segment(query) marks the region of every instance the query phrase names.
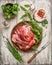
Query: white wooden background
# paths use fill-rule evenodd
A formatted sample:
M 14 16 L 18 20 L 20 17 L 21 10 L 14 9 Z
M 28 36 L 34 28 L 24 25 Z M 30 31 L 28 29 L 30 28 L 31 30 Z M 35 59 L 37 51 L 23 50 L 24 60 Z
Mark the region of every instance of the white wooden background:
M 9 21 L 10 27 L 9 29 L 4 29 L 2 28 L 2 29 L 0 29 L 0 41 L 1 43 L 0 43 L 0 50 L 1 52 L 0 52 L 0 65 L 18 65 L 18 64 L 20 65 L 25 65 L 26 64 L 27 65 L 27 63 L 24 63 L 24 64 L 19 64 L 19 62 L 17 62 L 17 60 L 15 60 L 15 58 L 12 56 L 12 54 L 11 54 L 6 47 L 4 43 L 3 40 L 1 40 L 2 37 L 1 34 L 3 32 L 4 35 L 7 35 L 8 34 L 8 36 L 10 36 L 10 33 L 15 24 L 17 23 L 18 20 L 18 16 L 13 19 Z M 31 64 L 31 65 L 35 65 L 38 64 L 39 65 L 39 64 L 52 64 L 51 62 L 52 61 L 51 59 L 51 45 L 48 46 L 48 47 L 37 56 L 36 59 L 33 60 L 32 63 L 29 64 L 30 65 Z M 13 2 L 14 3 L 14 2 L 17 2 L 20 3 L 22 0 L 0 0 L 0 6 L 3 4 L 7 3 L 7 2 Z M 1 7 L 0 7 L 0 25 L 2 21 L 4 21 L 4 19 L 1 12 L 2 12 Z M 35 0 L 31 0 L 32 2 L 35 2 Z M 50 39 L 51 40 L 52 37 L 52 34 L 51 34 L 51 38 Z M 28 58 L 28 56 L 25 59 L 29 60 L 27 58 Z M 52 2 L 52 0 L 49 1 Z M 1 46 L 4 46 L 1 48 Z M 28 0 L 27 0 L 28 1 Z M 30 0 L 29 0 L 30 1 Z M 41 0 L 42 1 L 42 0 Z M 51 41 L 50 41 L 51 42 Z M 24 54 L 25 55 L 25 54 Z

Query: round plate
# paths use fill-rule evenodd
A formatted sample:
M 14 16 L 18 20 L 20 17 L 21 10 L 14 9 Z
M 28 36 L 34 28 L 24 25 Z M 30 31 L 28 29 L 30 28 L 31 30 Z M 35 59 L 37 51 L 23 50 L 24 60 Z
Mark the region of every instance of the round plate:
M 24 24 L 22 24 L 23 21 L 20 22 L 14 26 L 11 33 L 11 40 L 15 48 L 19 50 L 20 50 L 19 47 L 12 41 L 12 36 L 14 32 L 20 26 L 24 25 Z M 41 41 L 38 44 L 36 44 L 37 45 L 37 49 L 41 42 Z M 28 22 L 30 22 L 28 21 Z M 25 21 L 24 21 L 25 22 Z

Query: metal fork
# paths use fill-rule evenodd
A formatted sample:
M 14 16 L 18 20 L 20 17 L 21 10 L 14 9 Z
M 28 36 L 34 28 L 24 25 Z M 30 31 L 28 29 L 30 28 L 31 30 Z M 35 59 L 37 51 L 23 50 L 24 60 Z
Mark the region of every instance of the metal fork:
M 35 58 L 36 58 L 36 56 L 48 46 L 49 46 L 50 42 L 49 44 L 49 40 L 40 50 L 36 51 L 34 55 L 26 62 L 29 63 Z

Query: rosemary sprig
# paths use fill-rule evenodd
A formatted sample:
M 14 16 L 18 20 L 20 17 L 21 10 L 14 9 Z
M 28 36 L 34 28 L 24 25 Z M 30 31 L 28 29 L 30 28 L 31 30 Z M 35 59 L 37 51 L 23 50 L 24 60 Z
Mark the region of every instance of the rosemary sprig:
M 21 63 L 22 62 L 23 62 L 22 58 L 18 51 L 12 46 L 9 40 L 9 39 L 4 36 L 2 37 L 6 39 L 6 41 L 5 42 L 7 47 L 12 54 L 15 58 L 16 59 Z

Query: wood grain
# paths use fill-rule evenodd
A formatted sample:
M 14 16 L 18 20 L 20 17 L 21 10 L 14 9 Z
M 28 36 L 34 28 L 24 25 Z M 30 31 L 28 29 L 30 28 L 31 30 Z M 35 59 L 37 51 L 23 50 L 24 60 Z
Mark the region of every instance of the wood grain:
M 10 33 L 11 33 L 12 28 L 15 26 L 15 24 L 17 24 L 18 23 L 18 16 L 11 20 L 10 21 L 8 21 L 10 25 L 10 28 L 6 30 L 6 29 L 0 30 L 0 32 L 1 32 L 0 34 L 0 42 L 2 43 L 0 45 L 1 47 L 0 47 L 0 52 L 2 52 L 0 53 L 0 60 L 2 60 L 0 61 L 0 65 L 8 65 L 9 64 L 9 65 L 29 65 L 25 62 L 24 64 L 22 63 L 22 64 L 19 64 L 19 62 L 17 62 L 17 61 L 8 50 L 5 45 L 4 42 L 1 42 L 1 41 L 3 41 L 3 39 L 1 40 L 1 33 L 2 33 L 1 31 L 3 31 L 3 33 L 5 36 L 8 35 L 8 37 L 10 38 Z M 52 48 L 52 46 L 50 44 L 49 47 L 48 47 L 43 51 L 36 57 L 37 58 L 32 61 L 31 65 L 36 65 L 36 64 L 40 65 L 40 64 L 44 64 L 45 65 L 45 64 L 52 64 L 51 56 L 52 56 L 51 50 L 52 50 L 51 48 Z M 3 11 L 1 10 L 1 5 L 7 3 L 7 2 L 13 2 L 14 3 L 14 2 L 17 2 L 20 3 L 20 1 L 22 1 L 22 0 L 0 0 L 0 22 L 4 21 L 4 17 L 3 17 L 1 12 Z M 25 55 L 25 54 L 27 54 L 27 53 L 23 53 L 21 52 L 22 57 L 27 60 L 28 57 L 30 57 L 30 54 L 29 55 Z M 52 34 L 50 33 L 50 35 L 51 37 L 50 37 L 50 43 L 52 43 L 51 39 L 52 39 Z M 51 29 L 52 29 L 52 23 L 51 23 Z M 49 1 L 52 3 L 52 0 Z M 24 58 L 24 54 L 26 57 Z M 52 11 L 52 8 L 51 8 L 51 11 Z M 34 0 L 32 0 L 34 2 Z M 28 0 L 25 0 L 28 1 Z M 52 32 L 52 30 L 51 31 Z M 30 53 L 30 52 L 29 52 Z M 31 54 L 32 55 L 32 54 Z

